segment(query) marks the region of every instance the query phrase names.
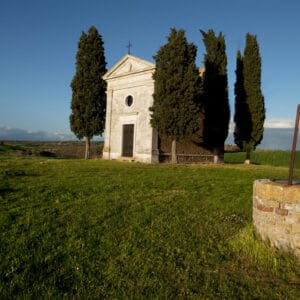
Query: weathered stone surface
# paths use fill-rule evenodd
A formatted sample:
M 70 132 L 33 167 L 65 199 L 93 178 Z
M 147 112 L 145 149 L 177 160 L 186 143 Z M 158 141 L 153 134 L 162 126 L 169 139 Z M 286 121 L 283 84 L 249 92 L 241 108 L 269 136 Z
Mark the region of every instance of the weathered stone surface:
M 157 135 L 155 131 L 150 124 L 150 113 L 149 108 L 153 103 L 154 82 L 152 76 L 155 69 L 155 65 L 151 63 L 130 55 L 126 55 L 102 77 L 107 81 L 107 102 L 105 140 L 103 154 L 103 159 L 124 159 L 149 163 L 158 162 Z M 127 124 L 133 125 L 132 156 L 124 157 L 123 153 L 124 133 L 122 127 Z M 132 103 L 125 102 L 128 96 L 132 96 Z
M 300 185 L 288 185 L 283 181 L 273 181 L 266 179 L 254 181 L 253 192 L 253 222 L 256 229 L 262 238 L 269 241 L 271 245 L 286 251 L 291 251 L 300 257 Z

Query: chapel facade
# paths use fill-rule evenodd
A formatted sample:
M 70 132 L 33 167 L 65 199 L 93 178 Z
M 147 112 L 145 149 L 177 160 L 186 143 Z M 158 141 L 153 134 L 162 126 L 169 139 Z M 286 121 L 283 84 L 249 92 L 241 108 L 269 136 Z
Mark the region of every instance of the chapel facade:
M 155 70 L 154 64 L 131 55 L 127 54 L 102 77 L 107 83 L 107 101 L 105 139 L 103 151 L 103 158 L 110 160 L 114 159 L 136 161 L 148 163 L 155 163 L 159 161 L 158 146 L 158 136 L 156 130 L 151 127 L 150 120 L 150 114 L 149 107 L 153 105 L 154 82 L 152 76 Z

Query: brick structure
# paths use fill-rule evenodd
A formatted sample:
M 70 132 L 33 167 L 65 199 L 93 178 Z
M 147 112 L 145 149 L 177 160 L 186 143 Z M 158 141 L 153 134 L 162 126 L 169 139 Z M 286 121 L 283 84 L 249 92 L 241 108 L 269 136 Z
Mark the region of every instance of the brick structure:
M 300 184 L 298 183 L 289 186 L 285 180 L 275 180 L 264 179 L 254 181 L 253 194 L 253 220 L 255 228 L 262 238 L 269 241 L 271 245 L 285 251 L 290 251 L 300 257 Z

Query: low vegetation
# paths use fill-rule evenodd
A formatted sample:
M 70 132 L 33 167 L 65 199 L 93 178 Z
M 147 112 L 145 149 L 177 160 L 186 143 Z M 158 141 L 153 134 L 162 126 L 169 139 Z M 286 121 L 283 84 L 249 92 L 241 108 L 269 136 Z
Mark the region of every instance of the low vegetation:
M 255 150 L 257 151 L 252 152 L 251 157 L 251 161 L 253 164 L 279 166 L 285 167 L 289 167 L 290 161 L 291 152 L 283 150 L 273 151 Z M 228 152 L 230 153 L 225 153 L 225 162 L 230 163 L 243 163 L 245 160 L 245 156 L 246 158 L 245 152 Z
M 19 156 L 20 157 L 29 157 L 27 156 L 36 157 L 36 156 L 43 157 L 71 158 L 84 158 L 85 154 L 85 142 L 79 141 L 48 142 L 30 141 L 7 141 L 0 143 L 0 155 L 4 156 L 2 155 L 13 157 Z M 96 142 L 92 142 L 91 145 L 90 154 L 92 158 L 100 158 L 102 155 L 103 141 L 98 141 Z
M 275 166 L 231 164 L 217 165 L 150 165 L 97 160 L 62 159 L 39 157 L 11 157 L 1 154 L 0 159 L 0 199 L 1 203 L 0 222 L 0 299 L 50 298 L 107 299 L 174 299 L 178 298 L 199 299 L 300 299 L 300 262 L 290 254 L 283 254 L 263 243 L 256 235 L 252 225 L 252 185 L 254 180 L 260 178 L 286 178 L 288 168 Z M 232 161 L 234 153 L 224 158 Z

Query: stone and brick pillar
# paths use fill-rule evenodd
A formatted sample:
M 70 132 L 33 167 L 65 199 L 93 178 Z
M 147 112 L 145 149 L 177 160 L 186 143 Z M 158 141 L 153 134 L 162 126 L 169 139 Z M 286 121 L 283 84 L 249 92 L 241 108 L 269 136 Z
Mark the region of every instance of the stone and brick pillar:
M 255 228 L 262 238 L 264 240 L 268 240 L 271 245 L 285 251 L 290 251 L 300 257 L 300 184 L 288 185 L 286 180 L 275 180 L 263 179 L 261 180 L 255 180 L 253 188 L 253 220 Z

